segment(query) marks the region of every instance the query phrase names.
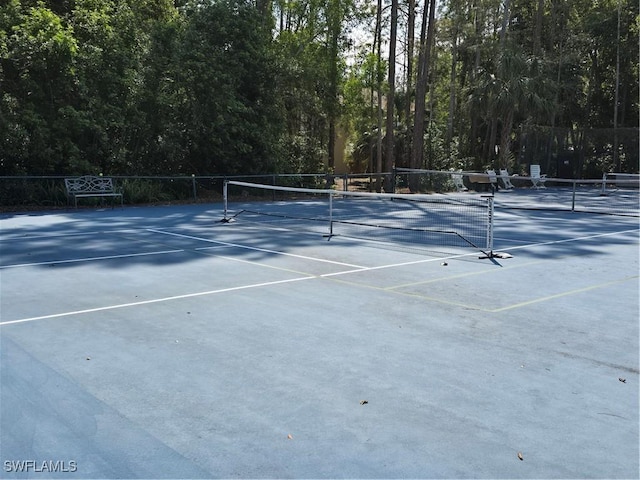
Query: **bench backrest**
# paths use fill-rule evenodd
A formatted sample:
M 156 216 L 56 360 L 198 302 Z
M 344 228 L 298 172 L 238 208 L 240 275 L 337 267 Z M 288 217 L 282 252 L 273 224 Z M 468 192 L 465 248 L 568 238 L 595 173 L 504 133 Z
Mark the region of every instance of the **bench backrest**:
M 87 176 L 80 176 L 82 177 L 70 178 L 66 178 L 65 183 L 67 190 L 70 194 L 77 193 L 113 193 L 114 191 L 113 183 L 112 179 L 107 177 Z

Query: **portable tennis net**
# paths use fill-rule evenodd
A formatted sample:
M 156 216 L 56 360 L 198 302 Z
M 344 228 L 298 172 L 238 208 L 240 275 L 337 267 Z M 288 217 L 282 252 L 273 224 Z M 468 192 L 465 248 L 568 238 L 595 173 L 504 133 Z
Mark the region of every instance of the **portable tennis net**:
M 259 222 L 265 228 L 312 231 L 328 237 L 339 236 L 358 238 L 374 241 L 430 247 L 468 247 L 477 249 L 490 257 L 493 245 L 493 196 L 450 197 L 446 195 L 397 194 L 343 191 L 330 189 L 298 188 L 259 184 L 237 181 L 227 181 L 224 185 L 224 222 L 240 221 L 248 223 Z

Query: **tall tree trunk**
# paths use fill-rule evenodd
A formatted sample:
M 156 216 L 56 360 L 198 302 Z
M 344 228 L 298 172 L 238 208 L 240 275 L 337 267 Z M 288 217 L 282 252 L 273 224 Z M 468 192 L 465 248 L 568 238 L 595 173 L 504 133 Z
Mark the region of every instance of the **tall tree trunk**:
M 513 108 L 509 108 L 504 116 L 500 138 L 500 155 L 499 168 L 510 169 L 509 159 L 511 150 L 511 134 L 513 126 L 514 110 Z
M 544 0 L 538 0 L 537 4 L 534 34 L 533 43 L 533 53 L 535 56 L 539 56 L 541 52 L 541 46 L 542 26 L 544 15 Z
M 506 35 L 508 27 L 510 16 L 510 0 L 504 0 L 504 10 L 502 24 L 500 34 L 500 46 L 501 54 L 504 49 L 506 40 Z
M 419 59 L 416 84 L 415 111 L 415 118 L 412 139 L 412 145 L 411 168 L 418 168 L 423 165 L 425 107 L 427 84 L 429 71 L 430 53 L 430 46 L 432 41 L 435 18 L 435 0 L 430 0 L 428 7 L 426 1 L 423 12 L 420 42 Z M 410 184 L 410 189 L 413 191 L 417 190 L 417 176 L 410 176 L 415 178 Z
M 376 178 L 376 191 L 379 193 L 382 189 L 382 178 L 380 175 L 382 172 L 382 91 L 382 79 L 380 75 L 381 67 L 381 44 L 382 22 L 382 0 L 378 0 L 377 6 L 376 25 L 377 54 L 376 59 L 376 69 L 377 105 L 377 127 L 376 150 L 376 172 L 378 175 Z
M 480 66 L 480 59 L 481 27 L 479 18 L 478 18 L 480 10 L 477 5 L 473 5 L 472 9 L 474 21 L 474 28 L 475 48 L 474 63 L 470 75 L 470 81 L 471 85 L 475 85 L 475 84 Z M 475 112 L 471 112 L 471 132 L 469 138 L 469 146 L 467 155 L 472 155 L 475 159 L 476 164 L 482 151 L 480 150 L 481 146 L 478 142 L 479 131 L 479 115 Z
M 620 57 L 620 34 L 621 12 L 621 0 L 618 0 L 617 17 L 617 37 L 616 60 L 615 92 L 614 97 L 613 137 L 613 163 L 616 172 L 622 172 L 618 149 L 618 119 L 619 97 Z
M 328 167 L 332 173 L 335 167 L 335 145 L 337 113 L 338 91 L 338 70 L 337 66 L 338 60 L 338 41 L 339 29 L 333 29 L 331 36 L 329 75 L 329 83 L 330 81 L 328 96 L 329 105 L 328 112 L 329 133 L 328 146 Z
M 560 53 L 558 68 L 556 78 L 556 82 L 557 88 L 555 93 L 554 102 L 554 106 L 553 110 L 551 114 L 551 125 L 549 139 L 548 141 L 547 154 L 546 171 L 548 172 L 550 168 L 551 162 L 554 139 L 556 118 L 557 114 L 555 106 L 559 105 L 559 101 L 558 98 L 560 93 L 562 65 L 563 65 L 563 52 L 564 47 L 561 41 L 559 48 L 559 55 Z
M 499 50 L 498 55 L 496 58 L 496 71 L 497 75 L 500 75 L 500 68 L 501 56 L 505 54 L 507 33 L 510 17 L 510 0 L 504 0 L 504 9 L 501 29 L 500 31 Z M 493 164 L 495 159 L 496 151 L 495 153 L 499 111 L 494 108 L 492 119 L 490 141 L 489 145 L 487 145 L 487 151 L 488 155 L 487 159 L 491 159 Z M 503 131 L 508 128 L 503 119 L 501 127 Z M 499 156 L 502 156 L 501 151 Z
M 451 145 L 453 137 L 453 128 L 456 100 L 456 86 L 457 54 L 458 31 L 457 18 L 454 20 L 452 46 L 452 56 L 450 74 L 450 88 L 449 107 L 447 123 L 447 128 L 445 142 L 445 151 L 448 158 L 451 151 Z
M 340 80 L 338 71 L 339 53 L 339 39 L 342 28 L 342 9 L 340 4 L 341 0 L 330 0 L 327 11 L 329 55 L 329 62 L 328 69 L 329 83 L 327 95 L 327 108 L 329 128 L 328 151 L 328 169 L 333 172 L 335 165 L 336 124 L 338 116 L 338 88 Z
M 497 132 L 497 128 L 498 122 L 497 117 L 497 113 L 493 112 L 490 112 L 489 117 L 490 119 L 486 136 L 484 148 L 484 164 L 491 163 L 495 157 L 495 151 Z
M 417 70 L 415 102 L 414 123 L 412 141 L 412 152 L 410 168 L 418 168 L 422 161 L 425 100 L 426 92 L 425 66 L 426 52 L 426 36 L 427 32 L 429 7 L 426 1 L 423 8 L 422 23 L 420 37 L 419 54 Z
M 392 0 L 391 11 L 391 25 L 389 51 L 388 91 L 386 105 L 387 103 L 385 164 L 385 172 L 391 172 L 394 168 L 394 134 L 395 114 L 394 110 L 395 98 L 395 74 L 398 13 L 398 0 Z M 385 192 L 391 192 L 393 188 L 393 176 L 385 176 L 384 185 Z
M 408 0 L 408 13 L 407 36 L 407 53 L 406 98 L 404 115 L 408 133 L 411 129 L 411 96 L 413 85 L 413 63 L 415 39 L 415 18 L 416 0 Z M 408 154 L 410 159 L 410 145 L 408 145 Z

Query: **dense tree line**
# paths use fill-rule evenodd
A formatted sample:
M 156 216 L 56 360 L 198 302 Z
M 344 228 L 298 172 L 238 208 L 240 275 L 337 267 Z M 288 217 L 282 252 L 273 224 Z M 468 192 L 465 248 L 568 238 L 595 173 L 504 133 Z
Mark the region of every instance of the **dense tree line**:
M 337 138 L 347 138 L 347 158 L 353 171 L 387 171 L 395 165 L 443 169 L 503 167 L 518 171 L 530 163 L 539 163 L 552 175 L 593 176 L 604 170 L 638 172 L 638 3 L 631 0 L 394 0 L 370 2 L 355 0 L 5 0 L 0 7 L 0 174 L 208 174 L 315 172 L 334 168 Z
M 71 172 L 144 173 L 150 174 L 255 172 L 274 168 L 283 117 L 277 94 L 277 61 L 271 43 L 271 23 L 252 3 L 240 1 L 188 2 L 178 8 L 170 0 L 79 0 L 38 2 L 11 0 L 0 16 L 0 51 L 2 55 L 2 113 L 0 117 L 0 168 L 3 173 L 66 173 Z
M 402 31 L 398 38 L 403 53 L 395 60 L 401 67 L 395 94 L 394 151 L 381 153 L 396 165 L 439 169 L 458 168 L 473 170 L 502 167 L 525 174 L 530 163 L 541 164 L 548 174 L 567 177 L 598 177 L 604 171 L 638 172 L 638 94 L 638 41 L 640 20 L 637 2 L 626 0 L 456 0 L 414 2 L 401 0 L 399 21 Z M 373 98 L 368 104 L 371 111 L 368 124 L 352 117 L 349 122 L 359 133 L 354 137 L 353 158 L 363 169 L 375 164 L 377 131 L 375 116 L 376 104 Z M 363 88 L 377 88 L 370 79 L 375 78 L 375 64 L 369 57 L 376 51 L 374 46 L 361 52 L 346 84 L 347 102 L 355 106 L 362 99 L 357 92 Z M 377 89 L 384 95 L 384 87 Z

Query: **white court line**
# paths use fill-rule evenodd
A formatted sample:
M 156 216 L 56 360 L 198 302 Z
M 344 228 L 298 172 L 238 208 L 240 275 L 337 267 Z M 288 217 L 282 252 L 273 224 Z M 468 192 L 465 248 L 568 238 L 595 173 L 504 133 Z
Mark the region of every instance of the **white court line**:
M 0 235 L 0 241 L 15 241 L 34 240 L 54 238 L 72 237 L 81 236 L 94 235 L 103 233 L 107 232 L 97 231 L 92 231 L 88 232 L 62 233 L 39 234 L 35 235 L 27 234 L 22 234 L 18 235 L 14 234 L 4 235 Z
M 401 262 L 392 264 L 388 264 L 371 267 L 364 267 L 351 270 L 330 273 L 319 275 L 321 277 L 330 277 L 353 273 L 386 269 L 419 264 L 434 262 L 440 262 L 444 260 L 448 260 L 473 256 L 478 256 L 478 251 L 473 253 L 451 255 L 443 257 L 437 257 L 412 261 Z
M 0 322 L 0 326 L 3 326 L 41 320 L 57 318 L 75 315 L 105 311 L 151 304 L 183 299 L 229 292 L 248 289 L 288 283 L 318 278 L 314 276 L 307 276 L 290 279 L 274 281 L 240 286 L 194 293 L 173 296 L 135 302 L 93 308 L 40 316 Z
M 326 263 L 359 269 L 366 269 L 367 267 L 341 262 L 318 258 L 306 256 L 273 250 L 221 241 L 208 239 L 200 237 L 153 229 L 146 229 L 149 231 L 160 234 L 201 241 L 218 245 L 226 246 L 244 249 L 273 254 L 293 257 L 311 261 Z
M 13 234 L 5 235 L 0 235 L 0 241 L 23 241 L 47 239 L 52 239 L 70 237 L 87 236 L 116 234 L 129 233 L 137 233 L 140 229 L 125 228 L 127 229 L 105 230 L 101 230 L 81 232 L 75 232 L 55 233 L 41 234 L 11 235 Z
M 615 232 L 610 232 L 601 234 L 597 234 L 579 237 L 576 237 L 559 240 L 553 240 L 544 242 L 532 243 L 523 245 L 500 248 L 500 251 L 509 251 L 530 248 L 538 246 L 542 246 L 587 240 L 604 237 L 620 235 L 635 232 L 640 232 L 640 229 L 632 229 Z M 501 241 L 510 242 L 518 242 L 518 240 L 505 239 L 501 239 Z
M 2 269 L 37 266 L 48 265 L 54 265 L 83 262 L 107 260 L 125 258 L 146 256 L 185 252 L 185 249 L 171 250 L 148 252 L 131 254 L 125 254 L 105 256 L 80 258 L 64 260 L 47 261 L 43 262 L 37 262 L 18 264 L 13 264 L 0 266 L 0 269 Z
M 450 255 L 444 257 L 440 257 L 388 264 L 370 267 L 355 265 L 318 258 L 294 254 L 273 250 L 214 240 L 193 236 L 170 232 L 153 229 L 146 229 L 148 230 L 157 233 L 181 237 L 213 243 L 218 245 L 236 247 L 279 255 L 290 256 L 307 260 L 334 264 L 341 266 L 350 267 L 353 269 L 317 275 L 320 277 L 329 277 L 361 272 L 378 270 L 412 265 L 433 262 L 479 255 L 478 252 Z M 195 250 L 202 250 L 215 247 L 200 247 Z
M 431 262 L 477 255 L 477 252 L 438 258 L 433 258 L 373 267 L 363 267 L 309 257 L 302 256 L 264 249 L 211 240 L 152 229 L 146 229 L 153 232 L 204 241 L 221 245 L 243 248 L 277 254 L 286 255 L 317 261 L 321 261 L 346 266 L 352 266 L 355 270 L 350 270 L 320 275 L 311 275 L 285 280 L 274 281 L 195 293 L 179 295 L 148 300 L 75 311 L 40 316 L 0 322 L 0 326 L 3 326 L 34 321 L 117 309 L 150 304 L 227 292 L 274 285 L 359 272 L 369 271 L 415 264 Z M 563 243 L 616 235 L 639 231 L 636 229 L 623 231 L 538 243 L 507 248 L 502 250 L 515 250 L 540 246 Z
M 322 277 L 328 277 L 360 272 L 377 270 L 404 266 L 425 263 L 454 259 L 479 255 L 477 251 L 472 253 L 452 255 L 444 257 L 432 258 L 371 267 L 364 267 L 352 270 L 331 273 L 320 275 Z M 499 249 L 499 251 L 505 251 L 517 250 L 555 244 L 586 240 L 603 237 L 623 234 L 640 231 L 637 229 L 631 229 L 617 232 L 593 235 L 566 239 L 509 247 Z

